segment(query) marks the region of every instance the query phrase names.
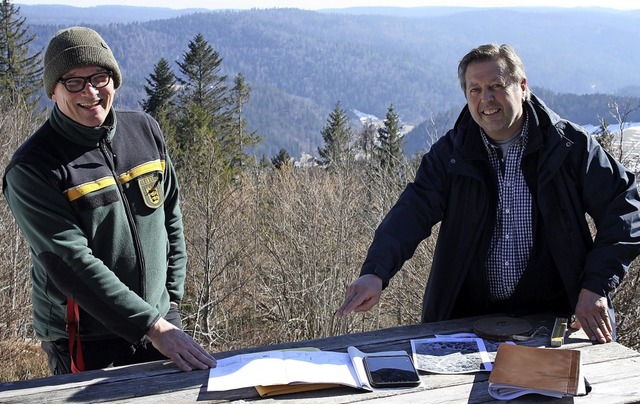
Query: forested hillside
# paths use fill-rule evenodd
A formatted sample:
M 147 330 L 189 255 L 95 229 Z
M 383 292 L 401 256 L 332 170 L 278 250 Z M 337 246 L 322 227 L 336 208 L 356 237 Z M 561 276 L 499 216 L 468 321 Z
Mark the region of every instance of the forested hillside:
M 306 11 L 294 9 L 200 12 L 176 16 L 148 13 L 159 17 L 141 22 L 116 22 L 108 7 L 102 7 L 99 13 L 104 23 L 97 26 L 95 17 L 86 23 L 99 30 L 114 49 L 125 78 L 119 97 L 120 106 L 136 109 L 145 96 L 143 84 L 161 57 L 175 64 L 182 57 L 190 40 L 200 32 L 223 58 L 222 71 L 230 77 L 242 72 L 252 90 L 246 113 L 250 129 L 257 131 L 265 139 L 255 152 L 272 156 L 283 147 L 296 157 L 302 152 L 314 154 L 321 143 L 320 132 L 331 109 L 338 100 L 350 113 L 356 110 L 382 118 L 391 104 L 408 128 L 427 122 L 433 127 L 433 117 L 437 116 L 437 132 L 443 132 L 464 102 L 456 77 L 457 62 L 470 48 L 485 42 L 511 43 L 519 51 L 527 67 L 530 85 L 558 95 L 548 105 L 580 124 L 597 124 L 599 116 L 606 116 L 608 94 L 640 96 L 637 68 L 640 63 L 639 12 L 617 12 L 601 9 L 441 9 L 431 14 L 420 8 L 412 17 L 400 15 L 396 9 L 362 9 L 339 13 Z M 56 19 L 57 25 L 43 24 L 37 9 L 50 13 L 46 6 L 28 6 L 27 20 L 36 36 L 35 47 L 44 47 L 54 31 L 72 22 L 80 25 L 81 17 Z M 424 132 L 408 134 L 408 152 L 413 153 L 425 146 Z M 563 98 L 563 93 L 582 95 L 601 94 L 596 100 L 586 97 Z M 75 8 L 61 8 L 55 15 L 74 15 Z M 584 100 L 590 107 L 573 104 Z M 117 15 L 128 14 L 119 7 Z

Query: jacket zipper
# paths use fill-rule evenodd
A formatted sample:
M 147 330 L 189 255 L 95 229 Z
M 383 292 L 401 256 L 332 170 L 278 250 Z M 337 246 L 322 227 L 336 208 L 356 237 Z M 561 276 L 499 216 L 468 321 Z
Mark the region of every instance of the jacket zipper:
M 144 299 L 146 299 L 145 276 L 145 263 L 140 239 L 130 207 L 122 185 L 116 172 L 114 159 L 115 155 L 111 150 L 105 139 L 100 140 L 100 148 L 103 153 L 114 178 L 126 213 L 134 244 L 135 251 L 138 258 L 140 289 L 140 296 Z

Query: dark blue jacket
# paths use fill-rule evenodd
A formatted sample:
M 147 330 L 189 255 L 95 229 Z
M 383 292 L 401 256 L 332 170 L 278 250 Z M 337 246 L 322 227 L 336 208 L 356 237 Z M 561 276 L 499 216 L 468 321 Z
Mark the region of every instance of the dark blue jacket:
M 533 197 L 539 238 L 545 241 L 558 279 L 571 307 L 575 309 L 580 289 L 584 288 L 605 296 L 619 285 L 631 262 L 640 252 L 640 201 L 634 175 L 603 150 L 594 138 L 577 125 L 561 119 L 534 95 L 525 105 L 530 115 L 529 139 L 522 163 L 523 173 Z M 376 274 L 382 278 L 385 288 L 391 278 L 413 254 L 419 243 L 430 235 L 434 225 L 440 223 L 435 251 L 423 302 L 422 322 L 445 320 L 454 317 L 454 308 L 461 298 L 462 285 L 478 279 L 477 287 L 465 287 L 465 301 L 480 301 L 487 296 L 484 264 L 496 213 L 497 185 L 477 125 L 465 106 L 452 130 L 436 142 L 424 156 L 413 183 L 409 184 L 378 228 L 360 274 Z M 597 231 L 592 237 L 586 213 L 593 219 Z

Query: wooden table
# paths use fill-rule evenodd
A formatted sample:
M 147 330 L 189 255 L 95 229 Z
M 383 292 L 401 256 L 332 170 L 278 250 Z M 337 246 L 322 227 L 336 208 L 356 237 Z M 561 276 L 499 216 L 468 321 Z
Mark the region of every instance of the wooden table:
M 85 372 L 80 374 L 55 376 L 46 378 L 0 384 L 0 403 L 88 403 L 107 402 L 130 403 L 186 403 L 197 402 L 218 403 L 256 401 L 263 403 L 287 402 L 296 403 L 344 403 L 365 402 L 369 404 L 410 403 L 474 403 L 497 402 L 487 392 L 488 372 L 459 375 L 421 374 L 423 384 L 419 387 L 383 390 L 369 392 L 343 387 L 260 399 L 254 387 L 222 392 L 207 392 L 208 371 L 180 372 L 169 360 L 150 363 Z M 594 389 L 584 397 L 558 399 L 529 395 L 510 402 L 523 403 L 545 402 L 562 403 L 567 402 L 584 403 L 623 403 L 640 402 L 640 353 L 616 343 L 602 344 L 591 344 L 582 331 L 569 334 L 563 348 L 580 349 L 583 353 L 584 374 Z M 472 331 L 476 317 L 441 322 L 398 327 L 363 333 L 344 335 L 315 340 L 268 346 L 215 354 L 218 359 L 238 354 L 278 349 L 313 346 L 325 350 L 345 352 L 348 346 L 355 346 L 365 352 L 374 352 L 401 349 L 411 353 L 410 339 L 431 337 L 435 334 L 448 334 Z M 540 326 L 553 327 L 553 318 L 546 316 L 533 316 L 528 318 L 536 329 Z M 533 338 L 520 344 L 543 347 L 549 345 L 549 335 Z

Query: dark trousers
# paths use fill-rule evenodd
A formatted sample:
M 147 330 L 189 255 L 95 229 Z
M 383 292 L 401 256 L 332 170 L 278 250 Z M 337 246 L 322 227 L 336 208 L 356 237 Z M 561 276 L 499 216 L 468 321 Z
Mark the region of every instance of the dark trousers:
M 167 359 L 164 355 L 159 352 L 146 337 L 142 341 L 133 344 L 121 338 L 106 339 L 100 340 L 82 341 L 82 350 L 84 358 L 85 371 L 152 361 Z M 42 341 L 41 346 L 48 358 L 48 365 L 53 375 L 71 373 L 71 361 L 69 351 L 69 342 L 67 338 L 54 341 Z M 164 318 L 181 329 L 181 323 L 179 309 L 172 305 L 168 313 Z

